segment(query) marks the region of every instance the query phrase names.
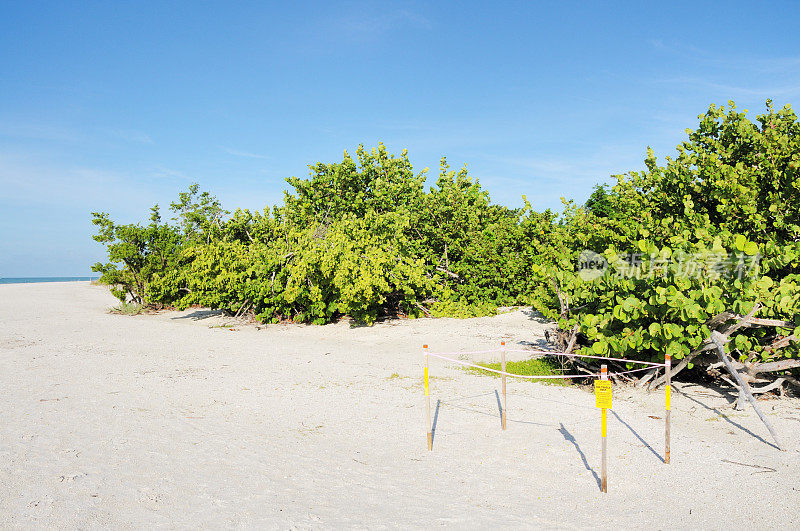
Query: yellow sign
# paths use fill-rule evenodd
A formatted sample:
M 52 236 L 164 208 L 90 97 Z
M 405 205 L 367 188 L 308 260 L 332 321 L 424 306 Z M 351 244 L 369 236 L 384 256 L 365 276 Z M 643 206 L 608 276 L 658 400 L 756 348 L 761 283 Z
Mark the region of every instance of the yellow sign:
M 671 386 L 667 385 L 665 389 L 665 410 L 670 411 L 671 409 Z
M 595 380 L 594 385 L 596 401 L 596 408 L 611 409 L 612 407 L 612 391 L 611 382 L 607 380 Z
M 424 367 L 424 388 L 425 396 L 429 396 L 429 382 L 428 367 Z

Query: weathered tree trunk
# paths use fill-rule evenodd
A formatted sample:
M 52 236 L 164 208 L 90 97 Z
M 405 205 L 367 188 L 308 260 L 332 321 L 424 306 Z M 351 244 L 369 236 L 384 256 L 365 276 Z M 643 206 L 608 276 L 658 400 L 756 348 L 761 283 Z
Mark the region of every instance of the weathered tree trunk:
M 739 373 L 733 366 L 724 349 L 724 345 L 727 339 L 724 335 L 714 330 L 711 334 L 711 339 L 715 345 L 720 358 L 739 385 L 739 390 L 751 404 L 754 409 L 771 434 L 776 444 L 780 450 L 784 449 L 774 429 L 758 406 L 755 399 L 750 391 L 748 384 L 744 381 Z
M 757 303 L 749 314 L 743 317 L 729 312 L 723 312 L 711 318 L 705 323 L 708 328 L 715 332 L 718 327 L 722 328 L 718 331 L 725 337 L 726 343 L 728 337 L 741 328 L 747 326 L 754 318 L 755 313 L 762 307 Z M 687 367 L 689 363 L 693 361 L 704 352 L 714 350 L 715 346 L 711 339 L 709 338 L 687 356 L 684 357 L 672 370 L 673 377 Z M 664 384 L 666 380 L 666 376 L 660 376 L 650 385 L 650 389 L 654 389 Z M 736 322 L 730 323 L 733 319 Z

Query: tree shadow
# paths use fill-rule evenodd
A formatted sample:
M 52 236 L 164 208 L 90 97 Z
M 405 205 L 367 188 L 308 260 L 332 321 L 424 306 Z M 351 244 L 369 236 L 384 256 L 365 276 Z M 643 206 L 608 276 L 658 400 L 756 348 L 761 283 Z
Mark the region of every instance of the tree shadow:
M 727 422 L 744 432 L 764 443 L 779 450 L 781 449 L 775 444 L 767 440 L 738 423 L 729 418 L 729 417 L 721 412 L 716 408 L 709 406 L 702 402 L 692 397 L 676 387 L 677 386 L 673 386 L 672 389 L 679 394 L 688 399 L 696 403 L 706 409 L 715 413 Z
M 551 343 L 546 340 L 545 338 L 541 338 L 534 341 L 527 341 L 523 340 L 516 343 L 522 346 L 532 348 L 538 350 L 548 350 L 552 347 Z
M 552 321 L 546 318 L 539 312 L 531 308 L 527 308 L 520 311 L 531 320 L 541 324 L 552 324 Z
M 665 463 L 665 459 L 648 443 L 625 421 L 619 416 L 615 410 L 611 409 L 611 412 L 616 418 L 619 422 L 629 429 L 640 442 L 657 457 Z
M 224 317 L 229 315 L 227 311 L 222 309 L 214 310 L 207 310 L 196 310 L 188 314 L 172 317 L 173 320 L 189 319 L 197 321 L 206 319 L 214 317 Z
M 590 471 L 594 478 L 597 484 L 598 488 L 601 488 L 601 482 L 600 478 L 593 468 L 591 468 L 585 455 L 574 437 L 566 428 L 561 422 L 559 431 L 565 439 L 573 445 L 578 453 L 586 470 Z

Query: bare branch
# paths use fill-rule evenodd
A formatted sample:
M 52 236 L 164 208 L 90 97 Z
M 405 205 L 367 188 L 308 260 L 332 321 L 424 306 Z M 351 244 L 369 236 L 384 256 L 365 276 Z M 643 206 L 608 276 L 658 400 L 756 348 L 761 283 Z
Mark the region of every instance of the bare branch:
M 738 383 L 740 387 L 740 390 L 751 404 L 754 409 L 773 437 L 779 449 L 783 450 L 783 447 L 773 428 L 758 406 L 746 382 L 744 382 L 740 374 L 732 366 L 724 349 L 724 343 L 726 339 L 719 331 L 713 331 L 711 335 L 711 339 L 715 344 L 719 357 L 725 364 L 728 370 Z
M 784 360 L 762 363 L 757 363 L 748 367 L 748 373 L 755 374 L 763 372 L 770 372 L 786 370 L 800 367 L 800 359 L 784 359 Z
M 769 352 L 775 350 L 786 347 L 793 341 L 798 341 L 798 337 L 793 334 L 792 335 L 779 339 L 772 343 L 772 344 L 765 347 L 765 351 Z
M 461 280 L 461 278 L 458 274 L 454 273 L 443 267 L 437 265 L 436 270 L 442 272 L 455 279 L 460 280 Z

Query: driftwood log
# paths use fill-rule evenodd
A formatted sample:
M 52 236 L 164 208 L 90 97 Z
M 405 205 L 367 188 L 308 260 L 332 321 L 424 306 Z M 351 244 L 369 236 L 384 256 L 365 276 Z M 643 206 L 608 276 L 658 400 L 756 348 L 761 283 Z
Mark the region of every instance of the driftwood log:
M 751 392 L 748 384 L 744 381 L 739 373 L 734 367 L 728 355 L 725 351 L 724 346 L 727 338 L 717 331 L 712 331 L 710 340 L 714 343 L 717 352 L 721 360 L 738 383 L 741 391 L 752 406 L 774 439 L 776 444 L 780 450 L 785 450 L 779 439 L 774 429 L 758 406 Z
M 768 362 L 758 362 L 756 352 L 750 352 L 744 363 L 734 359 L 729 361 L 746 384 L 765 383 L 762 387 L 751 388 L 753 394 L 765 393 L 781 387 L 783 383 L 787 382 L 800 387 L 800 382 L 790 376 L 782 376 L 772 380 L 762 377 L 766 373 L 784 371 L 800 367 L 800 359 L 786 359 Z M 723 343 L 727 343 L 733 334 L 743 328 L 766 327 L 793 328 L 794 324 L 784 320 L 756 318 L 755 314 L 762 308 L 757 304 L 750 313 L 744 316 L 737 315 L 730 312 L 724 312 L 715 316 L 705 323 L 708 328 L 722 336 Z M 710 337 L 672 368 L 673 377 L 707 352 L 717 350 L 714 341 Z M 799 338 L 792 335 L 784 337 L 776 335 L 774 341 L 765 347 L 765 351 L 774 352 L 788 346 Z M 711 376 L 721 376 L 718 371 L 725 364 L 721 361 L 717 363 L 707 362 L 707 370 Z M 663 375 L 651 382 L 650 389 L 663 385 L 665 378 Z M 738 410 L 744 406 L 745 396 L 741 391 L 736 404 Z M 735 387 L 742 389 L 737 383 L 729 382 Z
M 560 351 L 566 353 L 571 353 L 576 344 L 580 327 L 578 323 L 570 330 L 562 330 L 559 328 L 556 332 L 556 336 L 553 342 Z M 556 280 L 551 277 L 550 280 L 553 287 L 557 294 L 560 305 L 560 319 L 568 319 L 570 314 L 570 309 L 568 296 L 560 289 Z
M 710 336 L 671 369 L 671 377 L 675 376 L 694 362 L 703 362 L 710 376 L 722 378 L 739 390 L 739 396 L 735 404 L 736 409 L 742 409 L 747 398 L 745 393 L 756 394 L 782 389 L 783 383 L 789 383 L 800 388 L 800 380 L 786 374 L 769 379 L 762 376 L 766 373 L 781 372 L 800 367 L 800 359 L 795 358 L 766 362 L 757 362 L 757 352 L 749 352 L 745 361 L 741 362 L 735 359 L 724 359 L 717 364 L 703 359 L 704 354 L 717 350 L 714 340 Z M 725 345 L 739 329 L 761 327 L 794 328 L 794 323 L 777 319 L 756 318 L 756 314 L 763 306 L 757 303 L 747 315 L 742 316 L 726 311 L 712 317 L 705 324 Z M 546 332 L 546 339 L 555 345 L 559 351 L 569 353 L 576 347 L 580 328 L 576 323 L 574 328 L 567 330 L 557 329 L 553 337 Z M 636 387 L 646 387 L 651 390 L 662 386 L 666 381 L 666 375 L 658 369 L 649 370 L 634 383 Z M 560 303 L 560 318 L 568 319 L 571 312 L 568 296 L 560 288 L 557 281 L 551 277 L 550 281 Z M 793 334 L 784 337 L 777 334 L 772 342 L 763 349 L 766 353 L 775 352 L 800 339 Z M 735 380 L 744 382 L 747 388 L 721 376 L 718 369 L 729 364 L 736 373 Z M 755 383 L 764 383 L 761 387 L 749 387 Z

